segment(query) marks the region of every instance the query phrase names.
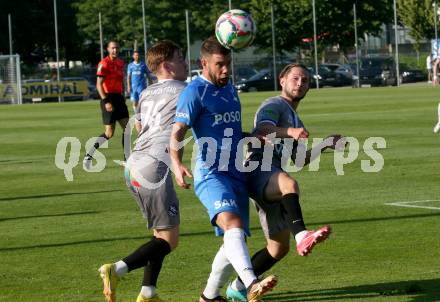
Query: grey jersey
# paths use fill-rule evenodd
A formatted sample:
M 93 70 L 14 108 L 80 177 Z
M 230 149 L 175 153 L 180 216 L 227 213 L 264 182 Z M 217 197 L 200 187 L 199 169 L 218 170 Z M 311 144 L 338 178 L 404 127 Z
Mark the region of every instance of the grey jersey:
M 186 84 L 183 82 L 175 80 L 164 80 L 149 86 L 142 91 L 136 113 L 137 120 L 141 122 L 142 127 L 135 144 L 134 151 L 144 151 L 149 150 L 150 152 L 156 150 L 163 151 L 165 147 L 169 145 L 170 136 L 176 110 L 177 99 L 181 91 L 185 88 Z
M 279 96 L 266 99 L 257 110 L 254 121 L 254 131 L 260 123 L 270 123 L 277 127 L 286 128 L 290 127 L 297 128 L 305 127 L 298 115 L 285 99 Z M 281 167 L 281 160 L 285 143 L 285 142 L 282 138 L 279 143 L 274 145 L 272 161 L 273 165 Z M 264 149 L 262 148 L 254 148 L 249 150 L 248 157 L 262 156 Z M 296 140 L 288 147 L 293 149 L 291 154 L 296 155 L 297 142 Z

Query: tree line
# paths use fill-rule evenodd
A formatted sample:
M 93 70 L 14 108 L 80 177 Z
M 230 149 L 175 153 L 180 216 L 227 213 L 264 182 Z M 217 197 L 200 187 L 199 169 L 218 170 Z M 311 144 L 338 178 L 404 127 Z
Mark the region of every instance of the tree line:
M 100 54 L 98 14 L 101 13 L 104 42 L 115 38 L 122 47 L 132 49 L 137 41 L 138 47 L 143 48 L 142 0 L 57 0 L 57 5 L 60 57 L 67 61 L 78 60 L 95 64 L 99 59 Z M 9 54 L 8 21 L 8 13 L 12 18 L 13 53 L 19 53 L 24 63 L 31 64 L 55 59 L 54 19 L 53 0 L 23 0 L 21 1 L 0 1 L 0 53 Z M 313 37 L 312 0 L 243 0 L 232 2 L 232 7 L 247 10 L 252 14 L 257 26 L 257 35 L 254 44 L 261 51 L 271 52 L 272 46 L 271 21 L 271 5 L 273 5 L 275 17 L 276 47 L 278 54 L 291 52 L 300 47 L 307 47 Z M 363 40 L 364 34 L 377 35 L 381 32 L 381 24 L 393 23 L 393 0 L 316 0 L 317 31 L 320 49 L 337 44 L 342 51 L 349 51 L 354 45 L 353 3 L 357 8 L 357 29 L 359 38 Z M 190 11 L 190 20 L 191 42 L 208 37 L 214 33 L 215 22 L 219 15 L 228 10 L 228 1 L 200 0 L 162 0 L 158 1 L 144 0 L 148 45 L 162 39 L 170 39 L 186 47 L 186 35 L 185 10 Z M 410 27 L 410 34 L 416 41 L 416 51 L 422 39 L 434 37 L 434 13 L 431 0 L 397 0 L 399 23 Z

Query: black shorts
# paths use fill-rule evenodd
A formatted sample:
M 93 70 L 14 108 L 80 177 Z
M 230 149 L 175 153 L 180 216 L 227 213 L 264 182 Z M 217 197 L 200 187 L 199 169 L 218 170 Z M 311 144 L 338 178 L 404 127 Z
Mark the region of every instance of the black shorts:
M 125 99 L 122 94 L 112 93 L 107 95 L 107 101 L 113 104 L 113 111 L 111 112 L 106 111 L 104 101 L 101 100 L 100 103 L 102 114 L 103 125 L 108 125 L 115 124 L 116 121 L 126 118 L 129 118 L 129 113 L 125 101 Z

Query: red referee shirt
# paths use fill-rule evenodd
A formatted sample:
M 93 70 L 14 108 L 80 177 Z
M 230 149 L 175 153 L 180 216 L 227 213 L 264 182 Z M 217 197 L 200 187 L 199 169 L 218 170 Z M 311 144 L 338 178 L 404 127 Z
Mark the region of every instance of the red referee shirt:
M 124 61 L 118 58 L 113 60 L 108 56 L 99 62 L 97 72 L 97 76 L 104 77 L 103 88 L 105 93 L 116 93 L 123 94 L 123 71 Z

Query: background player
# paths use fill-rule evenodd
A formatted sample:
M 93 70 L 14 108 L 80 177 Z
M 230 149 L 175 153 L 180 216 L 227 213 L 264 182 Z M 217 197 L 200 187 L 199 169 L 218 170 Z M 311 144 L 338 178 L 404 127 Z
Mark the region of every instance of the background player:
M 105 128 L 105 132 L 99 136 L 91 149 L 87 152 L 83 162 L 84 167 L 86 170 L 90 169 L 92 162 L 94 153 L 99 147 L 113 136 L 115 129 L 115 124 L 117 120 L 123 130 L 124 130 L 128 122 L 129 115 L 123 94 L 123 73 L 124 61 L 118 58 L 119 50 L 119 44 L 114 41 L 110 41 L 107 46 L 108 56 L 101 60 L 98 65 L 97 74 L 97 81 L 96 85 L 101 101 L 100 103 L 103 123 Z M 124 139 L 122 136 L 122 146 L 124 151 Z
M 270 157 L 264 158 L 264 147 L 250 149 L 247 162 L 252 161 L 260 163 L 259 167 L 248 174 L 248 186 L 249 194 L 256 202 L 262 228 L 267 239 L 267 246 L 256 253 L 251 259 L 255 274 L 259 276 L 268 270 L 286 255 L 290 248 L 290 234 L 294 236 L 297 243 L 297 251 L 299 255 L 305 256 L 311 252 L 315 244 L 326 239 L 330 233 L 330 226 L 325 226 L 315 231 L 306 230 L 299 201 L 299 187 L 297 182 L 286 172 L 282 168 L 282 155 L 285 141 L 281 139 L 278 144 L 274 141 L 273 151 Z M 280 72 L 280 84 L 282 88 L 281 95 L 267 99 L 256 111 L 253 134 L 267 136 L 274 133 L 276 138 L 287 138 L 294 139 L 292 158 L 295 161 L 296 149 L 299 139 L 308 137 L 308 133 L 298 115 L 296 111 L 299 104 L 309 90 L 310 75 L 305 66 L 297 64 L 289 64 Z M 245 288 L 241 280 L 235 279 L 227 289 L 227 297 L 240 301 L 246 301 Z M 324 144 L 313 151 L 314 154 L 319 154 L 328 147 L 335 148 L 337 140 L 341 139 L 341 135 L 332 135 L 326 139 Z M 308 164 L 312 160 L 312 150 L 306 152 L 304 164 Z M 269 159 L 269 171 L 262 170 L 262 164 Z
M 148 222 L 148 228 L 153 230 L 154 235 L 152 239 L 125 258 L 113 264 L 105 264 L 99 270 L 104 283 L 104 295 L 108 301 L 115 302 L 115 290 L 121 276 L 128 272 L 138 268 L 144 267 L 144 277 L 141 290 L 136 302 L 161 302 L 156 292 L 156 284 L 161 268 L 164 257 L 177 247 L 179 231 L 179 204 L 169 171 L 169 156 L 167 151 L 170 138 L 171 127 L 175 113 L 177 98 L 179 94 L 185 86 L 184 80 L 187 76 L 187 66 L 180 48 L 174 43 L 170 41 L 163 41 L 157 43 L 147 51 L 147 59 L 149 67 L 157 76 L 159 81 L 142 92 L 137 112 L 139 135 L 133 152 L 128 159 L 125 171 L 126 182 L 144 217 Z M 153 109 L 156 114 L 151 114 Z
M 139 52 L 135 50 L 133 53 L 133 61 L 128 65 L 127 72 L 127 91 L 130 96 L 130 100 L 132 103 L 134 112 L 136 112 L 136 108 L 138 104 L 140 94 L 147 86 L 147 79 L 149 72 L 147 67 L 144 62 L 140 60 Z
M 227 301 L 219 294 L 219 286 L 223 281 L 223 276 L 229 276 L 229 272 L 233 267 L 245 284 L 249 301 L 259 301 L 259 297 L 275 286 L 277 281 L 275 276 L 270 276 L 260 282 L 254 274 L 245 240 L 245 234 L 249 235 L 249 204 L 244 175 L 237 170 L 235 163 L 238 143 L 242 137 L 241 120 L 241 106 L 236 90 L 229 81 L 229 73 L 231 60 L 230 51 L 220 45 L 214 36 L 207 39 L 202 43 L 201 50 L 202 75 L 191 82 L 180 95 L 176 111 L 175 123 L 173 129 L 170 154 L 172 161 L 177 184 L 184 188 L 190 188 L 183 177 L 192 175 L 182 162 L 183 150 L 177 146 L 184 140 L 186 131 L 191 127 L 199 149 L 194 174 L 195 193 L 208 211 L 211 224 L 215 226 L 217 235 L 224 234 L 223 240 L 224 244 L 220 248 L 212 264 L 212 271 L 208 280 L 207 285 L 200 298 L 200 302 L 215 301 Z M 212 165 L 208 164 L 212 159 Z

